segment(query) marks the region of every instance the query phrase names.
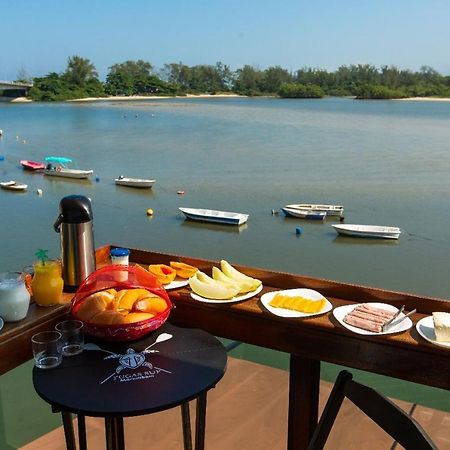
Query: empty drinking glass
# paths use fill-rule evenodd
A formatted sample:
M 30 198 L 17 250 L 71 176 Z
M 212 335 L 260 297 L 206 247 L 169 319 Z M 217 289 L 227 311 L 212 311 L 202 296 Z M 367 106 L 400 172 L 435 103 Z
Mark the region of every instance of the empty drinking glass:
M 57 324 L 55 328 L 62 335 L 61 344 L 61 351 L 63 356 L 71 356 L 79 354 L 83 351 L 84 338 L 83 333 L 83 322 L 76 320 L 67 320 Z
M 43 369 L 53 368 L 59 365 L 62 361 L 61 348 L 61 342 L 62 336 L 60 332 L 56 331 L 43 331 L 45 332 L 40 332 L 32 336 L 32 348 L 36 367 Z

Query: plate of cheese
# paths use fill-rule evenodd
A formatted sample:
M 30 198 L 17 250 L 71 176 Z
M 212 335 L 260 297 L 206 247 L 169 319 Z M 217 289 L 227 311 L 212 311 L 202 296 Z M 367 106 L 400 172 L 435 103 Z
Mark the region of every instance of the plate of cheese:
M 275 315 L 282 317 L 291 318 L 308 317 L 326 313 L 332 309 L 332 304 L 321 294 L 315 290 L 302 288 L 269 292 L 262 295 L 260 300 L 268 311 Z
M 419 334 L 426 340 L 433 344 L 444 347 L 450 348 L 450 313 L 442 312 L 433 312 L 431 316 L 424 317 L 416 324 L 416 328 Z

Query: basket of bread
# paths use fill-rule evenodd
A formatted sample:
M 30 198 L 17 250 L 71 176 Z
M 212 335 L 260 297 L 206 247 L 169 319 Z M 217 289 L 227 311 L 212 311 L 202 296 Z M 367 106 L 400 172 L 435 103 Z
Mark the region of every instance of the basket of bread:
M 129 266 L 109 265 L 90 274 L 78 289 L 74 297 L 71 310 L 72 316 L 84 323 L 85 333 L 92 336 L 111 341 L 126 341 L 139 339 L 162 325 L 168 318 L 172 305 L 167 293 L 156 277 L 138 265 Z

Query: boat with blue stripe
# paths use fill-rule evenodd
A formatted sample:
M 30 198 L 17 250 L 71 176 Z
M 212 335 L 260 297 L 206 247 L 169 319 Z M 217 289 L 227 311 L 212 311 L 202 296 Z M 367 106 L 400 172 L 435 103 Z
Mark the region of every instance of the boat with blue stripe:
M 239 226 L 247 222 L 249 215 L 240 213 L 206 209 L 188 208 L 180 207 L 179 210 L 185 215 L 187 219 L 198 221 L 216 223 L 230 225 L 235 225 Z

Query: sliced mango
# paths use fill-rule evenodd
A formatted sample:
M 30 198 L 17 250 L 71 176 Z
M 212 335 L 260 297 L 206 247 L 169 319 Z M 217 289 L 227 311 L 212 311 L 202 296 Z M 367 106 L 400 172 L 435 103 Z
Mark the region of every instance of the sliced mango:
M 199 269 L 193 266 L 180 262 L 171 261 L 170 266 L 174 269 L 175 269 L 177 276 L 181 277 L 182 278 L 191 278 Z
M 168 284 L 172 282 L 175 278 L 177 274 L 176 270 L 169 266 L 162 264 L 154 264 L 148 266 L 148 271 L 158 278 L 159 281 L 163 284 Z

